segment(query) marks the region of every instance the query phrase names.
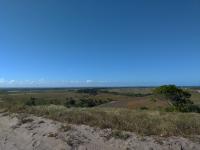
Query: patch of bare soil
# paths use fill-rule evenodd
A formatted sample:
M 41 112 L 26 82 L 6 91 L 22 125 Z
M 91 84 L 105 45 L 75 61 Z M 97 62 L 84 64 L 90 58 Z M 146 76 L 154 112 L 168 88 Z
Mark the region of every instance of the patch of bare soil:
M 200 150 L 200 140 L 197 138 L 193 138 L 197 140 L 191 140 L 180 137 L 171 137 L 167 138 L 155 137 L 144 137 L 138 136 L 133 133 L 125 132 L 114 132 L 109 129 L 102 130 L 83 125 L 73 125 L 65 124 L 46 119 L 40 117 L 30 116 L 22 114 L 14 114 L 9 116 L 7 113 L 0 113 L 0 150 Z

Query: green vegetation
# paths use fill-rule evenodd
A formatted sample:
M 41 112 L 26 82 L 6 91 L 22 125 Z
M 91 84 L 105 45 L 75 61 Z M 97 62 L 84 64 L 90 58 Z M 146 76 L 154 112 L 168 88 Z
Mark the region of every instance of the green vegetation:
M 109 100 L 97 100 L 90 98 L 83 98 L 77 99 L 77 100 L 71 97 L 70 98 L 66 98 L 65 102 L 62 102 L 54 100 L 50 100 L 48 101 L 37 99 L 33 97 L 31 97 L 27 102 L 26 100 L 25 105 L 29 106 L 33 106 L 48 105 L 62 105 L 69 108 L 72 107 L 92 107 L 96 106 L 109 102 Z
M 88 98 L 82 98 L 78 100 L 74 100 L 73 98 L 69 98 L 69 100 L 67 97 L 65 104 L 63 105 L 69 108 L 70 107 L 92 107 L 96 106 L 109 102 L 108 100 L 96 100 Z
M 30 97 L 30 99 L 26 100 L 23 102 L 22 101 L 22 106 L 24 104 L 25 105 L 32 106 L 47 105 L 52 105 L 50 104 L 55 105 L 63 105 L 64 103 L 65 102 L 54 99 L 50 99 L 46 100 L 39 98 L 34 97 Z
M 178 135 L 185 136 L 197 134 L 200 134 L 200 117 L 199 110 L 200 98 L 200 94 L 194 90 L 190 89 L 183 90 L 174 86 L 164 86 L 153 89 L 152 88 L 148 89 L 125 88 L 119 89 L 94 89 L 96 90 L 87 89 L 79 91 L 78 89 L 72 90 L 51 90 L 35 92 L 37 91 L 29 92 L 30 91 L 9 92 L 4 92 L 0 94 L 0 112 L 4 112 L 6 111 L 12 113 L 32 114 L 49 118 L 66 123 L 77 124 L 84 124 L 96 127 L 113 129 L 112 137 L 124 139 L 129 137 L 126 135 L 121 135 L 120 130 L 129 131 L 144 135 L 160 135 L 165 136 Z M 67 127 L 62 127 L 63 131 L 70 129 Z M 31 121 L 22 119 L 22 122 Z M 189 112 L 187 113 L 181 113 L 183 112 Z
M 84 93 L 92 95 L 97 95 L 98 93 L 98 89 L 94 88 L 85 89 L 84 87 L 84 89 L 80 89 L 76 92 L 79 93 Z
M 159 87 L 154 90 L 154 94 L 163 97 L 165 99 L 169 100 L 173 106 L 171 107 L 173 108 L 167 110 L 172 110 L 184 112 L 196 112 L 200 113 L 200 106 L 199 108 L 196 104 L 195 106 L 191 100 L 190 101 L 191 94 L 188 92 L 176 87 L 175 85 L 166 85 Z

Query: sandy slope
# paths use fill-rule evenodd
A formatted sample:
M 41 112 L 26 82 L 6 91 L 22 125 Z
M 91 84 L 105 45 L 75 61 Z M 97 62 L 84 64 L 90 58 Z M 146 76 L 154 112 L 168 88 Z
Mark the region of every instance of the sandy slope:
M 138 150 L 200 150 L 200 143 L 191 141 L 187 139 L 178 137 L 163 138 L 159 137 L 143 137 L 137 136 L 132 133 L 126 133 L 131 136 L 126 140 L 118 139 L 111 137 L 111 130 L 108 129 L 106 130 L 95 129 L 84 125 L 78 126 L 75 125 L 71 126 L 63 124 L 50 120 L 38 117 L 30 116 L 21 117 L 16 115 L 8 116 L 3 112 L 0 116 L 0 150 L 129 150 L 133 149 Z

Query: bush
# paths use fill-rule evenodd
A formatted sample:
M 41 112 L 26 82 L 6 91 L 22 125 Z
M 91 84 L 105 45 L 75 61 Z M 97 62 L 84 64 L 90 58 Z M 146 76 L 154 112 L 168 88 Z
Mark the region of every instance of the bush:
M 160 87 L 159 87 L 154 90 L 154 93 L 155 95 L 163 97 L 167 99 L 172 103 L 173 107 L 167 109 L 169 110 L 166 111 L 172 111 L 189 112 L 200 112 L 200 106 L 199 108 L 196 104 L 195 106 L 191 100 L 190 101 L 191 94 L 188 92 L 176 87 L 175 85 L 165 85 Z
M 65 107 L 70 107 L 75 105 L 76 103 L 76 102 L 71 96 L 69 99 L 67 98 L 65 103 L 64 104 Z
M 146 107 L 140 107 L 141 110 L 148 110 L 148 108 Z
M 98 89 L 90 88 L 92 89 L 81 89 L 76 92 L 80 93 L 84 93 L 92 95 L 97 95 L 98 93 Z
M 109 102 L 106 100 L 98 100 L 87 98 L 82 98 L 78 100 L 75 100 L 72 98 L 68 99 L 66 99 L 66 101 L 64 105 L 66 107 L 93 107 Z
M 187 104 L 189 105 L 185 105 L 177 107 L 179 111 L 184 112 L 193 112 L 200 113 L 200 107 L 196 105 L 192 104 Z
M 22 102 L 26 105 L 31 106 L 48 105 L 63 105 L 64 102 L 60 101 L 62 100 L 52 99 L 45 99 L 32 97 L 30 99 L 25 101 L 26 102 Z
M 26 103 L 26 105 L 31 106 L 35 106 L 36 104 L 35 100 L 37 99 L 33 97 L 31 97 L 30 100 L 29 99 Z
M 158 95 L 168 99 L 175 105 L 193 103 L 188 99 L 192 96 L 191 95 L 189 92 L 185 91 L 181 90 L 183 89 L 178 88 L 174 85 L 165 85 L 163 86 L 162 86 L 158 88 L 155 89 L 154 92 L 155 95 Z

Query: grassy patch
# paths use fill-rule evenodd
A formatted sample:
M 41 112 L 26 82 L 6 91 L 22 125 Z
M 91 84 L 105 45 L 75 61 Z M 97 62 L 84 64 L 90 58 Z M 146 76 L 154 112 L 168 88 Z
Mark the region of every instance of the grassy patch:
M 152 89 L 105 89 L 110 92 L 102 92 L 102 90 L 95 91 L 95 90 L 88 89 L 80 91 L 75 90 L 61 91 L 53 91 L 31 92 L 1 93 L 0 95 L 1 101 L 0 110 L 27 114 L 33 114 L 39 116 L 44 116 L 51 119 L 71 124 L 83 124 L 103 128 L 110 128 L 117 132 L 112 135 L 117 138 L 126 138 L 117 131 L 129 131 L 144 135 L 158 135 L 165 136 L 178 135 L 182 136 L 195 135 L 200 135 L 200 114 L 196 113 L 185 113 L 177 112 L 177 107 L 169 107 L 169 102 L 165 99 L 160 99 L 147 93 L 151 93 Z M 199 93 L 193 91 L 191 99 L 195 105 L 192 104 L 188 105 L 181 105 L 185 112 L 189 112 L 191 111 L 198 112 L 198 107 L 194 106 L 199 102 Z M 22 123 L 32 121 L 30 120 L 26 120 L 25 116 L 21 118 Z M 65 127 L 61 128 L 66 131 L 71 128 Z M 113 103 L 105 103 L 110 101 L 116 101 Z M 137 95 L 140 91 L 142 95 Z M 130 93 L 134 94 L 130 97 Z M 94 107 L 99 105 L 102 107 Z M 166 107 L 169 112 L 166 112 Z M 107 104 L 101 105 L 103 103 Z
M 34 114 L 40 116 L 44 116 L 58 121 L 75 124 L 84 124 L 96 127 L 105 128 L 110 128 L 116 130 L 121 130 L 134 132 L 143 135 L 157 135 L 166 136 L 179 135 L 183 136 L 190 135 L 200 135 L 200 115 L 195 113 L 178 113 L 173 112 L 167 113 L 169 112 L 149 111 L 134 110 L 122 109 L 112 109 L 94 108 L 96 109 L 90 108 L 68 108 L 56 106 L 36 106 L 34 107 L 26 107 L 22 109 L 19 109 L 19 112 L 23 112 Z

